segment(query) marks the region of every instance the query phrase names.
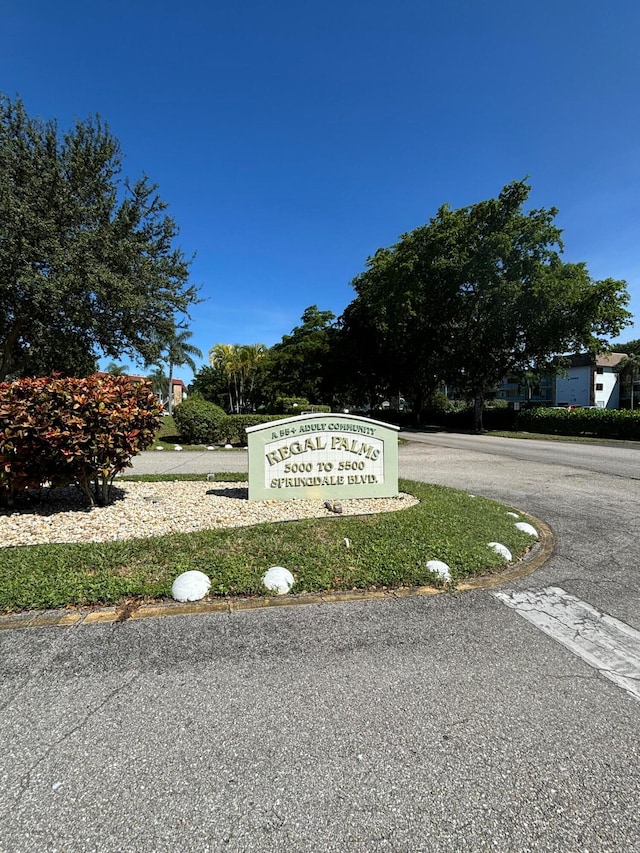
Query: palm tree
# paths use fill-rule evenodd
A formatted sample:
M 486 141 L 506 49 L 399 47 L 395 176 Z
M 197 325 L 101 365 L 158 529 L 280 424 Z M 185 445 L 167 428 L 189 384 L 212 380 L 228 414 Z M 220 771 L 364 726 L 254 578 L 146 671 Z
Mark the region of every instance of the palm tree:
M 241 384 L 241 394 L 240 405 L 241 411 L 247 411 L 251 406 L 251 401 L 257 372 L 259 363 L 268 350 L 264 344 L 248 344 L 240 347 L 239 356 Z
M 122 376 L 127 374 L 129 370 L 129 365 L 120 365 L 114 362 L 110 362 L 105 368 L 105 372 L 111 375 L 116 376 Z
M 636 378 L 640 375 L 640 354 L 634 353 L 625 355 L 625 356 L 614 369 L 619 374 L 621 379 L 623 375 L 630 377 L 630 409 L 634 410 L 634 394 Z
M 167 389 L 168 379 L 162 367 L 158 366 L 146 377 L 151 383 L 152 390 L 158 397 L 163 405 L 165 404 L 165 398 Z
M 209 352 L 210 365 L 225 376 L 227 381 L 227 388 L 229 396 L 229 412 L 234 413 L 234 385 L 237 390 L 237 383 L 236 379 L 238 362 L 236 345 L 218 343 L 211 348 Z
M 242 413 L 251 407 L 251 397 L 254 386 L 258 364 L 267 352 L 267 348 L 262 344 L 218 344 L 212 347 L 209 353 L 211 366 L 226 376 L 229 398 L 229 412 Z
M 201 350 L 193 345 L 188 343 L 188 339 L 192 336 L 192 332 L 181 326 L 175 327 L 173 336 L 166 346 L 166 354 L 164 360 L 168 365 L 169 374 L 168 379 L 168 411 L 171 415 L 173 407 L 173 368 L 188 365 L 192 371 L 196 372 L 196 364 L 192 356 L 201 358 L 202 354 Z

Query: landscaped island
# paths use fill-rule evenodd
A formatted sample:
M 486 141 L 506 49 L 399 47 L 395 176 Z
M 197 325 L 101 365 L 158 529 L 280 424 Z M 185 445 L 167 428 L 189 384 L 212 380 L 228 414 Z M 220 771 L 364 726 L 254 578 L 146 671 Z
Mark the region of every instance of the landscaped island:
M 235 514 L 249 505 L 245 475 L 218 474 L 219 484 L 197 475 L 170 483 L 165 497 L 158 484 L 170 478 L 128 478 L 148 489 L 148 509 L 163 515 L 171 529 L 164 535 L 145 536 L 144 523 L 141 518 L 135 537 L 110 541 L 35 545 L 0 548 L 0 612 L 122 603 L 133 598 L 147 600 L 169 597 L 174 579 L 184 571 L 199 570 L 212 580 L 210 596 L 263 596 L 262 576 L 270 566 L 283 565 L 295 575 L 294 592 L 404 587 L 443 583 L 426 564 L 438 560 L 449 565 L 453 583 L 500 569 L 508 562 L 489 543 L 502 543 L 511 553 L 513 563 L 535 543 L 535 537 L 516 529 L 513 509 L 480 497 L 434 485 L 400 480 L 401 500 L 389 499 L 401 510 L 353 516 L 333 512 L 318 500 L 314 518 L 276 523 L 278 516 L 248 526 L 183 532 L 171 495 L 190 487 L 198 499 L 191 509 L 192 514 L 207 499 L 206 492 L 230 492 Z M 126 511 L 127 493 L 109 507 L 85 510 L 85 515 Z M 272 503 L 272 512 L 289 519 L 300 501 Z M 42 514 L 22 511 L 23 518 L 42 522 Z M 361 506 L 371 513 L 372 505 L 365 500 Z M 55 514 L 48 516 L 50 526 L 55 528 Z

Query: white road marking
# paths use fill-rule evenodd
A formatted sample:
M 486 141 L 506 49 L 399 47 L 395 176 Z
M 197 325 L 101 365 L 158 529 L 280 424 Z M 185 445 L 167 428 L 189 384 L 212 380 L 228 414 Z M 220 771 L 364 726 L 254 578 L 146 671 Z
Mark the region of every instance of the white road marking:
M 492 593 L 495 597 L 599 671 L 604 676 L 631 694 L 636 700 L 640 701 L 640 632 L 621 621 L 602 612 L 558 587 L 550 587 L 540 590 L 517 591 L 509 590 Z

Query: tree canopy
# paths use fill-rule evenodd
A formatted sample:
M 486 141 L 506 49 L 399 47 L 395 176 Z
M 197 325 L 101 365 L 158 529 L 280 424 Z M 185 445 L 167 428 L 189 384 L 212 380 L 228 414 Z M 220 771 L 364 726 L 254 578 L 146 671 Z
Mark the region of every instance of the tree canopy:
M 132 182 L 122 176 L 122 156 L 119 143 L 99 116 L 76 122 L 71 130 L 61 134 L 55 121 L 29 117 L 22 102 L 0 95 L 0 381 L 8 376 L 59 370 L 69 373 L 89 370 L 98 352 L 115 359 L 125 353 L 148 364 L 155 363 L 174 332 L 176 314 L 188 314 L 189 307 L 197 302 L 197 288 L 189 283 L 189 262 L 174 242 L 178 230 L 155 186 L 144 176 Z
M 238 414 L 254 411 L 256 407 L 256 382 L 262 361 L 268 349 L 262 344 L 228 344 L 218 343 L 212 347 L 209 353 L 210 369 L 205 373 L 196 377 L 201 380 L 193 386 L 213 402 L 218 402 L 220 395 L 220 387 L 223 381 L 226 385 L 227 395 L 226 407 L 229 412 Z
M 589 276 L 585 263 L 563 263 L 561 232 L 554 223 L 556 208 L 523 210 L 531 189 L 524 180 L 506 185 L 497 198 L 455 210 L 444 204 L 428 224 L 403 235 L 395 246 L 377 251 L 367 262 L 367 269 L 352 281 L 357 295 L 342 317 L 346 333 L 369 341 L 364 358 L 372 354 L 372 368 L 389 388 L 404 394 L 416 411 L 442 381 L 453 384 L 476 403 L 476 428 L 481 427 L 484 398 L 507 374 L 518 374 L 543 365 L 559 354 L 583 349 L 598 351 L 629 322 L 626 282 L 609 279 L 597 282 Z
M 270 348 L 265 360 L 263 382 L 268 397 L 272 400 L 280 396 L 303 397 L 315 404 L 331 404 L 333 394 L 334 362 L 333 358 L 336 329 L 334 325 L 335 316 L 331 311 L 321 310 L 315 304 L 304 309 L 301 319 L 301 324 L 295 327 L 289 335 L 284 335 L 281 341 Z

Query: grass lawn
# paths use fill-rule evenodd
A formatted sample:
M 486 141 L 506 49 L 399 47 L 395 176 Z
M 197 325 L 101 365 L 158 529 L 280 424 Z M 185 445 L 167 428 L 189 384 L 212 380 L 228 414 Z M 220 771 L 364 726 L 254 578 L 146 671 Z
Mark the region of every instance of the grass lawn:
M 172 583 L 179 573 L 197 568 L 212 578 L 210 596 L 250 596 L 266 594 L 260 579 L 269 566 L 280 565 L 289 569 L 297 580 L 292 592 L 382 588 L 434 584 L 438 581 L 425 567 L 428 560 L 439 559 L 449 564 L 454 582 L 501 568 L 505 561 L 486 545 L 492 540 L 506 545 L 517 560 L 533 543 L 532 537 L 517 530 L 507 508 L 493 501 L 435 485 L 400 480 L 400 489 L 419 498 L 420 504 L 400 511 L 369 516 L 327 518 L 255 525 L 251 527 L 102 543 L 27 546 L 0 549 L 0 612 L 101 604 L 115 604 L 131 598 L 149 599 L 169 597 Z M 245 479 L 246 475 L 219 474 L 218 480 Z
M 159 445 L 164 450 L 173 450 L 175 445 L 180 445 L 183 450 L 202 450 L 205 445 L 193 445 L 183 444 L 177 430 L 173 416 L 163 416 L 161 423 L 153 443 L 147 450 L 154 452 Z

